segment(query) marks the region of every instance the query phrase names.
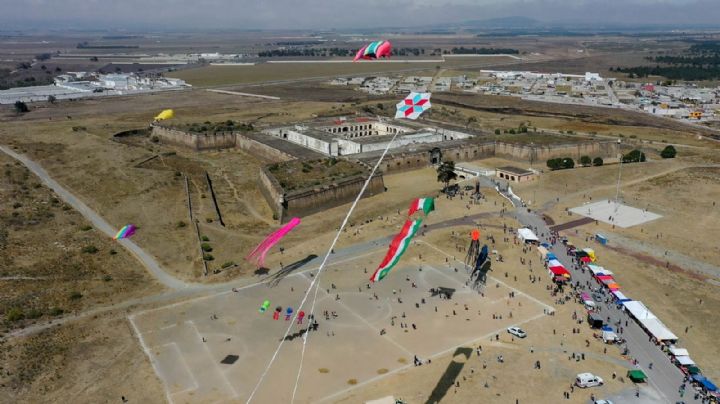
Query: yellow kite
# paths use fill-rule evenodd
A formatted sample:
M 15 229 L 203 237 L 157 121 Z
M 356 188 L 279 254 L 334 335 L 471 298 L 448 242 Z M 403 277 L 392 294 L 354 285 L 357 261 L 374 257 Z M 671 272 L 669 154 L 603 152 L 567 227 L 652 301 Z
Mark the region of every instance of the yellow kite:
M 159 113 L 154 119 L 155 121 L 159 121 L 169 119 L 174 117 L 174 111 L 171 109 L 166 109 Z

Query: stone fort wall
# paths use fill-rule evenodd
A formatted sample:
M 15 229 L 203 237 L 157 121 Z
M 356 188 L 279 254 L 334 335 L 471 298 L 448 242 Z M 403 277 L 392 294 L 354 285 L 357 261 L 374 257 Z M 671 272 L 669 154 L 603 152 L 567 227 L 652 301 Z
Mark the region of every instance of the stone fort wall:
M 261 192 L 278 220 L 283 223 L 296 216 L 302 217 L 353 201 L 362 188 L 367 177 L 362 175 L 351 177 L 316 187 L 285 193 L 281 186 L 267 169 L 263 167 L 260 174 L 259 183 Z M 364 198 L 385 192 L 384 180 L 382 174 L 376 174 L 371 180 L 362 197 Z

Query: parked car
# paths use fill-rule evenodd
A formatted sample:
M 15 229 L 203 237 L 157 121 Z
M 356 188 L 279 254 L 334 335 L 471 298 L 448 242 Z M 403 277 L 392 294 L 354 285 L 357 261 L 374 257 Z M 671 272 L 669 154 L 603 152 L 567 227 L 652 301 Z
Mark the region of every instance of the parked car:
M 607 400 L 601 399 L 603 400 L 596 400 L 595 399 L 594 404 L 613 404 L 613 402 L 609 400 Z
M 515 326 L 507 328 L 507 332 L 517 337 L 521 338 L 525 338 L 528 334 L 520 328 L 518 327 L 513 327 Z
M 584 388 L 599 386 L 602 386 L 604 383 L 603 379 L 598 376 L 594 375 L 591 373 L 579 373 L 576 378 L 575 385 L 579 387 Z

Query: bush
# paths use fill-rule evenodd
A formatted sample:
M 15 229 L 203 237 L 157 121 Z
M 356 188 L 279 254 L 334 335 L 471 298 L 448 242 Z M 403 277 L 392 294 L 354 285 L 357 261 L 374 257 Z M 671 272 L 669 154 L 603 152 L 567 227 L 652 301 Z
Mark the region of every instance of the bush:
M 208 217 L 209 218 L 204 219 L 206 220 L 206 223 L 212 223 L 213 221 L 213 219 Z
M 203 254 L 203 259 L 206 261 L 212 261 L 214 260 L 214 256 L 210 254 Z
M 232 261 L 230 261 L 223 263 L 221 266 L 221 268 L 225 269 L 229 267 L 233 266 L 236 264 Z
M 29 112 L 29 108 L 28 108 L 27 104 L 21 101 L 16 101 L 14 105 L 14 107 L 15 111 L 19 114 L 21 113 L 25 113 Z
M 187 226 L 187 224 L 183 221 L 179 221 L 176 226 L 178 227 L 176 228 L 183 228 Z
M 107 274 L 103 276 L 103 281 L 107 282 L 112 281 L 112 279 L 111 275 Z
M 494 133 L 496 134 L 494 135 L 500 135 L 501 133 L 500 129 L 495 129 Z
M 17 307 L 14 307 L 9 309 L 5 312 L 7 321 L 13 322 L 18 321 L 24 318 L 24 315 L 23 310 Z
M 74 291 L 72 293 L 71 291 L 70 297 L 69 295 L 70 300 L 78 300 L 82 298 L 83 296 L 80 292 Z
M 596 166 L 602 166 L 604 163 L 603 159 L 600 157 L 595 157 L 597 158 L 593 159 L 593 165 Z
M 206 242 L 210 241 L 209 237 L 205 235 L 203 235 L 202 237 L 201 235 L 201 240 L 204 242 Z
M 566 169 L 574 168 L 574 166 L 575 164 L 573 159 L 568 157 L 569 158 L 566 158 L 562 159 L 562 167 Z
M 98 252 L 98 248 L 93 245 L 89 245 L 84 247 L 83 247 L 81 251 L 82 253 L 93 254 L 97 253 Z
M 88 231 L 92 229 L 92 226 L 88 225 L 84 225 L 83 227 L 82 225 L 80 229 L 83 231 Z
M 660 154 L 662 158 L 675 158 L 675 157 L 677 153 L 676 149 L 671 145 L 668 145 L 662 150 Z
M 547 167 L 551 169 L 552 170 L 556 170 L 561 168 L 562 159 L 554 158 L 552 159 L 547 160 Z
M 117 253 L 118 252 L 114 249 L 111 249 L 109 252 L 110 255 L 116 255 Z
M 159 143 L 159 139 L 160 140 L 158 136 L 152 136 L 151 139 L 152 142 L 155 143 Z
M 56 307 L 49 310 L 49 314 L 52 316 L 58 316 L 63 314 L 64 312 L 64 310 Z
M 204 252 L 211 252 L 213 249 L 211 245 L 207 243 L 203 243 L 202 242 L 201 247 Z
M 43 314 L 41 310 L 35 309 L 31 309 L 25 314 L 25 318 L 30 319 L 35 319 L 40 318 Z
M 581 156 L 580 159 L 580 164 L 583 166 L 590 166 L 592 162 L 591 158 L 588 156 Z

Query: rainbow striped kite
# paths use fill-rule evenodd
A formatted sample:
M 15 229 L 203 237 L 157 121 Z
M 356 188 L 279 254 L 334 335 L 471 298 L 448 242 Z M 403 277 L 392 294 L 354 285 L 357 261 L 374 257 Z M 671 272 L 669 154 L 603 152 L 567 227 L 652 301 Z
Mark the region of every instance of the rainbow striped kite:
M 422 220 L 419 219 L 415 220 L 407 220 L 400 233 L 396 235 L 391 243 L 388 251 L 385 257 L 370 279 L 373 282 L 382 280 L 399 261 L 401 257 L 404 253 L 410 242 L 420 228 Z
M 356 54 L 353 60 L 353 62 L 357 61 L 361 59 L 369 60 L 374 59 L 378 59 L 382 57 L 386 57 L 386 58 L 390 56 L 392 47 L 390 41 L 377 41 L 369 44 L 361 48 Z
M 135 234 L 136 228 L 134 225 L 130 224 L 121 228 L 119 232 L 114 236 L 114 239 L 117 240 L 121 239 L 128 238 Z
M 415 213 L 422 210 L 426 216 L 435 209 L 434 204 L 434 198 L 416 198 L 411 204 L 408 212 L 408 216 L 412 216 Z

